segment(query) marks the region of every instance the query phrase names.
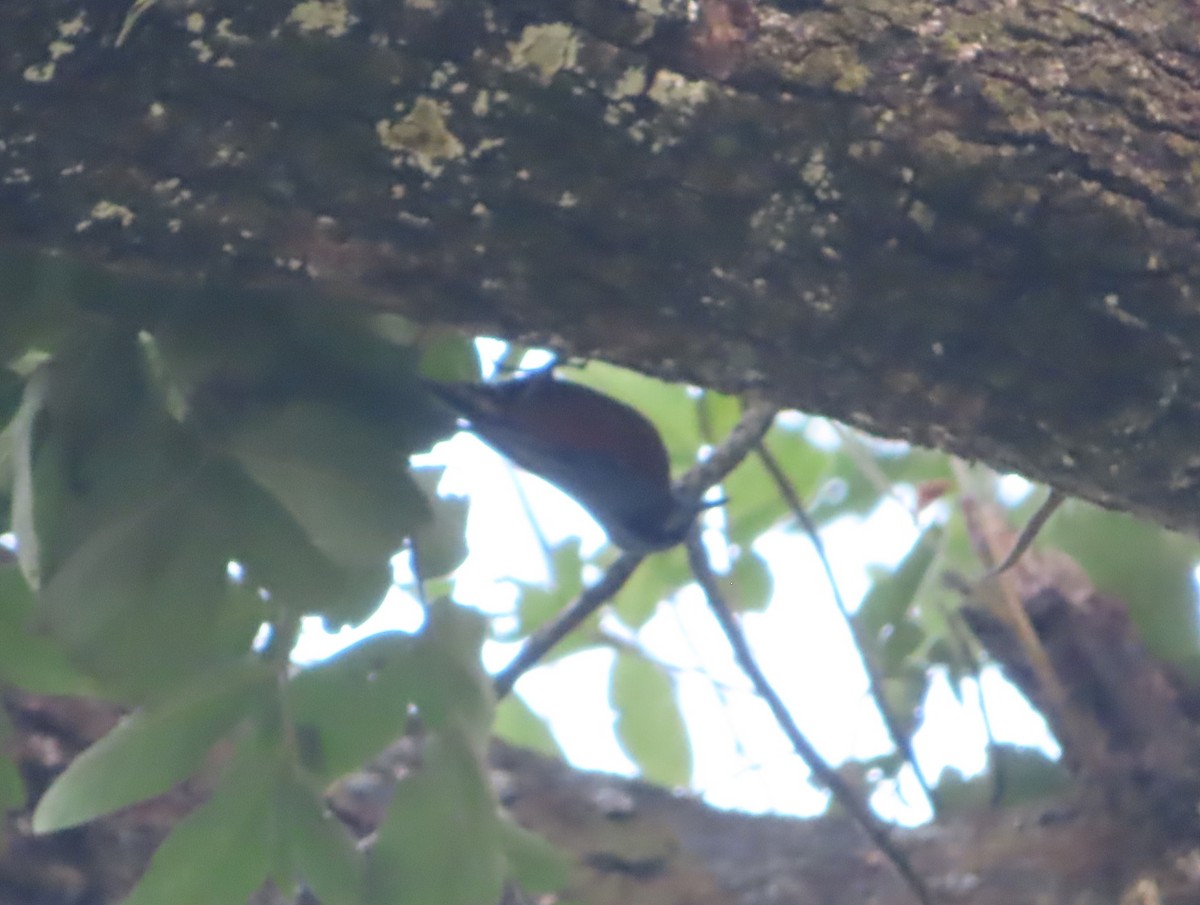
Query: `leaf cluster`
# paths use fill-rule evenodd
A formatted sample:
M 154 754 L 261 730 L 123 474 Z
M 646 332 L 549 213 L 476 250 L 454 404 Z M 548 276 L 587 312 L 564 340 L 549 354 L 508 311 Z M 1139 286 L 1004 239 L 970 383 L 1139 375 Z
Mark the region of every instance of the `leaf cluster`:
M 420 632 L 375 635 L 322 664 L 297 672 L 288 660 L 302 620 L 316 616 L 332 627 L 363 622 L 393 585 L 392 556 L 412 546 L 421 576 L 450 573 L 465 556 L 463 501 L 436 497 L 438 469 L 411 469 L 408 458 L 452 432 L 454 423 L 425 396 L 421 370 L 466 379 L 478 373 L 470 341 L 437 336 L 421 343 L 402 324 L 320 312 L 266 298 L 205 296 L 164 304 L 105 303 L 104 293 L 39 307 L 37 295 L 14 292 L 13 332 L 4 335 L 8 369 L 0 373 L 0 502 L 13 553 L 0 562 L 0 680 L 31 693 L 99 695 L 130 707 L 127 718 L 68 767 L 41 797 L 31 820 L 36 833 L 62 831 L 164 792 L 191 776 L 207 776 L 213 791 L 163 842 L 128 903 L 226 903 L 245 901 L 267 880 L 284 890 L 308 887 L 325 903 L 494 902 L 515 871 L 531 889 L 555 864 L 539 842 L 502 819 L 485 770 L 485 748 L 494 715 L 490 683 L 479 664 L 484 619 L 443 600 L 430 602 Z M 374 758 L 403 733 L 414 714 L 421 720 L 426 747 L 423 767 L 401 781 L 373 845 L 366 851 L 328 811 L 324 797 L 333 782 Z M 3 762 L 0 805 L 21 808 L 25 794 L 14 764 Z

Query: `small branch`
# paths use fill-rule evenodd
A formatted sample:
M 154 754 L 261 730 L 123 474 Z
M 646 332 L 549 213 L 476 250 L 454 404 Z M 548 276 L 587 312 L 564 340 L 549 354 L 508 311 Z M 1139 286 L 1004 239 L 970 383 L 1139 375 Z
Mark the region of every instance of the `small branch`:
M 809 768 L 816 779 L 828 788 L 837 801 L 895 868 L 917 900 L 924 905 L 931 905 L 932 900 L 924 882 L 915 871 L 904 853 L 895 845 L 886 829 L 834 768 L 828 764 L 800 730 L 781 699 L 762 672 L 737 621 L 721 594 L 720 586 L 708 560 L 697 529 L 693 528 L 686 542 L 690 566 L 735 655 L 736 660 L 765 702 L 797 753 Z
M 790 481 L 768 449 L 761 442 L 757 447 L 756 452 L 791 511 L 810 539 L 817 553 L 839 613 L 854 640 L 861 664 L 868 681 L 868 689 L 893 744 L 911 768 L 922 791 L 936 815 L 939 811 L 939 801 L 918 763 L 909 737 L 886 698 L 882 677 L 861 629 L 846 605 L 842 596 L 817 527 L 809 516 Z
M 624 552 L 608 570 L 598 583 L 588 588 L 552 622 L 533 634 L 514 658 L 494 679 L 494 688 L 497 699 L 501 699 L 511 692 L 516 680 L 540 661 L 555 645 L 605 603 L 612 599 L 630 577 L 644 557 Z M 715 448 L 710 456 L 690 469 L 676 484 L 677 491 L 698 498 L 735 468 L 768 430 L 778 410 L 776 406 L 763 402 L 755 402 L 747 406 L 741 418 L 723 442 Z
M 1099 754 L 1106 746 L 1094 727 L 1072 704 L 1052 661 L 1031 621 L 1025 605 L 1011 576 L 1000 574 L 1003 570 L 997 565 L 971 586 L 970 592 L 991 613 L 1000 619 L 1013 634 L 1033 674 L 1036 689 L 1041 692 L 1042 698 L 1036 705 L 1044 711 L 1067 755 L 1077 761 L 1082 771 L 1094 778 L 1104 775 L 1105 766 Z M 965 495 L 960 504 L 971 540 L 984 562 L 997 562 L 997 540 L 994 533 L 982 530 L 978 503 Z M 1010 559 L 1015 562 L 1041 526 L 1060 504 L 1053 492 L 1020 534 L 1016 543 L 999 564 L 1003 567 Z
M 738 687 L 713 679 L 710 673 L 700 666 L 687 666 L 663 659 L 647 649 L 634 638 L 623 637 L 602 625 L 597 628 L 597 642 L 619 653 L 623 652 L 643 659 L 659 667 L 667 674 L 673 677 L 693 676 L 707 679 L 714 688 L 720 692 L 745 694 L 753 692 L 749 687 Z
M 494 691 L 498 700 L 509 694 L 518 679 L 541 660 L 556 644 L 577 627 L 602 605 L 612 599 L 631 576 L 644 557 L 625 552 L 606 572 L 599 582 L 584 590 L 578 598 L 551 622 L 532 634 L 514 658 L 494 679 Z
M 715 447 L 707 458 L 694 466 L 676 482 L 676 491 L 701 497 L 707 490 L 721 481 L 740 464 L 768 431 L 779 409 L 773 404 L 756 400 L 747 405 L 739 421 L 733 428 L 722 443 Z
M 829 421 L 844 449 L 864 476 L 879 492 L 880 499 L 887 498 L 891 499 L 903 508 L 915 524 L 917 520 L 917 514 L 907 502 L 897 493 L 894 483 L 881 468 L 857 431 L 836 421 Z
M 1048 496 L 1022 529 L 1012 547 L 1002 560 L 985 574 L 984 578 L 997 576 L 1011 568 L 1025 552 L 1036 538 L 1043 526 L 1066 499 L 1066 494 L 1052 487 Z

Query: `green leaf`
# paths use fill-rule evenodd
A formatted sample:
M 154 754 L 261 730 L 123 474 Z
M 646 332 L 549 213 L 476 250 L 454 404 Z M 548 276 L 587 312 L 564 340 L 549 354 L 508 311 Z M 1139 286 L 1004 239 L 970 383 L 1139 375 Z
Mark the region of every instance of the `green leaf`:
M 76 329 L 54 358 L 37 367 L 29 377 L 19 419 L 14 466 L 14 517 L 23 567 L 32 587 L 41 589 L 73 551 L 88 540 L 94 529 L 112 519 L 115 513 L 135 509 L 141 499 L 164 489 L 178 479 L 182 469 L 196 466 L 196 448 L 184 431 L 164 414 L 146 381 L 139 348 L 131 331 L 98 322 Z
M 388 632 L 369 637 L 316 666 L 305 669 L 287 684 L 288 709 L 304 767 L 328 781 L 360 767 L 404 732 L 412 696 L 415 638 L 400 632 Z
M 743 550 L 736 559 L 730 576 L 732 583 L 731 601 L 735 603 L 737 609 L 744 612 L 756 612 L 764 610 L 770 602 L 773 591 L 773 576 L 770 568 L 764 559 L 752 550 Z
M 0 284 L 4 289 L 4 330 L 0 332 L 0 362 L 8 362 L 30 349 L 41 349 L 53 346 L 60 335 L 73 327 L 80 313 L 71 302 L 88 282 L 86 278 L 81 279 L 75 264 L 66 260 L 66 256 L 35 252 L 24 249 L 17 251 L 13 243 L 0 256 Z
M 896 670 L 882 681 L 883 696 L 890 712 L 898 721 L 900 730 L 906 738 L 910 738 L 919 725 L 921 717 L 921 706 L 928 690 L 930 680 L 928 672 L 921 667 L 910 664 L 905 668 Z
M 429 516 L 425 501 L 391 442 L 367 422 L 325 405 L 295 402 L 242 426 L 229 440 L 230 451 L 255 481 L 273 495 L 303 528 L 318 549 L 338 564 L 367 565 L 386 560 L 399 548 L 410 531 Z
M 0 816 L 22 808 L 26 806 L 27 795 L 23 779 L 16 763 L 7 753 L 0 753 Z M 0 752 L 11 752 L 14 735 L 14 730 L 6 711 L 0 707 Z M 0 850 L 5 850 L 7 841 L 5 837 L 8 820 L 0 825 Z
M 881 655 L 880 662 L 884 675 L 894 675 L 921 646 L 925 639 L 925 633 L 918 624 L 908 619 L 903 619 L 890 626 L 881 646 Z
M 472 733 L 482 744 L 486 742 L 494 716 L 494 699 L 491 680 L 481 665 L 480 653 L 487 630 L 487 619 L 477 612 L 441 599 L 429 607 L 425 627 L 417 638 L 412 665 L 412 694 L 425 726 L 441 730 L 452 724 L 460 730 Z
M 74 551 L 44 587 L 40 602 L 41 617 L 56 639 L 63 644 L 73 661 L 117 695 L 140 698 L 221 661 L 236 659 L 248 651 L 255 630 L 262 620 L 252 599 L 229 581 L 226 571 L 230 557 L 225 520 L 210 498 L 201 473 L 185 477 L 153 498 L 141 499 L 133 512 L 117 512 Z
M 510 744 L 538 752 L 548 756 L 562 758 L 563 754 L 545 720 L 539 716 L 517 695 L 509 695 L 498 704 L 493 730 L 494 734 Z
M 368 856 L 369 900 L 374 905 L 487 905 L 499 899 L 507 868 L 496 803 L 488 782 L 481 749 L 469 736 L 453 732 L 437 732 L 428 739 L 422 766 L 397 784 L 387 817 Z
M 722 441 L 741 419 L 742 403 L 738 397 L 719 393 L 711 390 L 703 390 L 696 400 L 696 407 L 700 436 L 706 444 L 714 445 Z
M 444 382 L 478 382 L 481 378 L 481 370 L 477 348 L 473 339 L 456 332 L 437 331 L 420 343 L 421 356 L 419 370 L 423 377 Z
M 159 704 L 134 713 L 74 760 L 49 788 L 34 811 L 33 826 L 36 833 L 48 833 L 76 825 L 160 793 L 194 773 L 202 763 L 210 747 L 251 711 L 255 698 L 271 685 L 272 672 L 261 664 L 248 661 L 237 667 L 206 676 Z
M 766 530 L 788 517 L 787 505 L 771 476 L 758 458 L 752 455 L 742 462 L 726 480 L 722 488 L 728 500 L 726 507 L 729 539 L 734 543 L 746 546 Z M 830 466 L 831 454 L 812 445 L 801 432 L 776 426 L 767 433 L 766 446 L 802 501 L 810 498 Z
M 965 779 L 959 771 L 951 769 L 944 772 L 935 790 L 945 815 L 974 815 L 1003 806 L 1011 807 L 1037 800 L 1060 796 L 1071 788 L 1072 780 L 1070 773 L 1060 762 L 1049 759 L 1041 751 L 1007 744 L 993 745 L 993 771 Z
M 614 601 L 614 607 L 618 615 L 625 624 L 633 628 L 640 628 L 653 616 L 659 604 L 673 596 L 693 580 L 684 549 L 680 545 L 657 555 L 647 558 L 638 568 L 618 593 Z
M 42 567 L 37 526 L 37 507 L 43 496 L 54 496 L 56 504 L 65 492 L 60 469 L 53 470 L 52 474 L 59 479 L 52 490 L 45 480 L 39 481 L 35 466 L 35 455 L 38 446 L 37 427 L 48 393 L 49 375 L 43 368 L 30 376 L 25 388 L 21 405 L 16 415 L 5 430 L 12 478 L 12 528 L 18 539 L 17 557 L 23 572 L 30 585 L 35 588 L 40 587 Z M 42 469 L 43 477 L 48 473 Z
M 343 825 L 328 812 L 320 794 L 295 781 L 282 783 L 279 807 L 279 816 L 295 873 L 315 894 L 322 905 L 362 905 L 366 894 L 366 857 L 358 849 Z
M 579 550 L 580 542 L 576 537 L 564 541 L 552 550 L 550 569 L 551 574 L 546 587 L 520 582 L 516 583 L 519 592 L 516 604 L 518 624 L 515 635 L 519 637 L 531 634 L 558 615 L 565 607 L 581 593 L 583 586 L 583 564 Z
M 544 839 L 507 820 L 503 820 L 500 824 L 502 843 L 510 865 L 512 876 L 525 892 L 536 894 L 560 892 L 569 882 L 570 863 L 566 855 Z
M 94 685 L 71 664 L 62 648 L 50 638 L 34 631 L 35 602 L 33 594 L 16 563 L 0 565 L 0 681 L 31 693 L 57 695 L 92 695 L 96 693 Z
M 414 471 L 414 477 L 428 502 L 432 517 L 426 522 L 416 527 L 412 534 L 412 541 L 416 574 L 422 581 L 450 574 L 467 559 L 466 526 L 470 501 L 462 497 L 441 497 L 436 490 L 445 468 L 422 468 Z
M 1110 512 L 1080 501 L 1071 500 L 1064 503 L 1043 528 L 1039 539 L 1042 545 L 1063 550 L 1077 560 L 1099 589 L 1115 595 L 1128 602 L 1130 615 L 1148 647 L 1156 656 L 1182 662 L 1194 656 L 1200 637 L 1197 621 L 1196 587 L 1193 572 L 1200 557 L 1200 544 L 1195 539 L 1165 530 L 1125 514 Z
M 942 528 L 934 526 L 925 530 L 897 568 L 890 574 L 877 578 L 863 600 L 854 618 L 860 636 L 874 646 L 880 643 L 883 629 L 899 622 L 907 615 L 938 551 L 942 534 Z
M 246 902 L 270 874 L 278 833 L 278 790 L 280 775 L 280 753 L 255 736 L 246 740 L 210 799 L 181 821 L 156 851 L 147 870 L 124 905 L 232 905 Z
M 621 650 L 617 656 L 611 678 L 610 700 L 617 713 L 616 734 L 622 748 L 638 766 L 643 776 L 652 782 L 669 787 L 685 787 L 690 780 L 692 769 L 691 750 L 684 721 L 679 709 L 674 684 L 661 667 L 640 656 Z
M 244 566 L 248 585 L 268 589 L 272 602 L 296 614 L 318 613 L 333 625 L 360 623 L 375 611 L 392 583 L 392 573 L 388 559 L 361 565 L 344 565 L 336 563 L 314 546 L 310 538 L 275 498 L 232 465 L 215 461 L 211 468 L 220 475 L 212 484 L 211 493 L 225 514 L 227 540 L 232 545 L 231 556 Z

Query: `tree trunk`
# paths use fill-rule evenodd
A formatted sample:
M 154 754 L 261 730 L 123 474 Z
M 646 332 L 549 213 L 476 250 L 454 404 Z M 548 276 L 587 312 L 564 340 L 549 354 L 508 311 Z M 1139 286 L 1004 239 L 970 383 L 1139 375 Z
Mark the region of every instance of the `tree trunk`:
M 0 260 L 10 343 L 22 342 L 16 298 L 119 299 L 132 320 L 150 324 L 185 305 L 221 307 L 250 292 L 277 295 L 281 309 L 312 298 L 505 336 L 730 391 L 747 392 L 1030 475 L 1068 492 L 1193 533 L 1200 531 L 1200 384 L 1192 368 L 1200 321 L 1191 293 L 1200 271 L 1200 19 L 1192 3 L 1037 0 L 935 4 L 890 0 L 768 6 L 740 0 L 675 0 L 479 3 L 466 0 L 239 2 L 212 0 L 11 0 L 0 5 Z M 901 902 L 893 877 L 837 820 L 809 826 L 711 814 L 693 803 L 617 783 L 639 821 L 644 807 L 674 840 L 635 857 L 585 845 L 593 871 L 625 890 L 695 857 L 713 872 L 665 902 Z M 1136 882 L 1146 853 L 1180 875 L 1178 895 L 1159 873 L 1162 901 L 1196 901 L 1184 853 L 1133 843 L 1120 806 L 1111 818 L 1012 825 L 1012 814 L 911 834 L 916 859 L 943 892 L 971 902 L 1112 901 Z M 81 846 L 42 860 L 31 848 L 9 865 L 87 864 L 51 892 L 5 893 L 7 902 L 109 902 L 145 845 L 87 853 L 91 830 L 45 846 Z M 583 796 L 583 823 L 610 829 L 627 818 Z M 1127 759 L 1145 767 L 1143 738 Z

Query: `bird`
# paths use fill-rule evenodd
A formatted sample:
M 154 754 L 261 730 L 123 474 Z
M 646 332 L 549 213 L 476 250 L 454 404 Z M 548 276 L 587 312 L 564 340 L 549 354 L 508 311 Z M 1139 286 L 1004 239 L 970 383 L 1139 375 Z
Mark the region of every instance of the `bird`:
M 524 375 L 487 383 L 426 381 L 429 391 L 457 414 L 480 439 L 520 467 L 548 481 L 580 503 L 604 529 L 612 542 L 627 552 L 643 555 L 672 547 L 684 540 L 695 518 L 705 504 L 672 488 L 668 454 L 657 428 L 635 408 L 588 387 L 556 377 L 551 366 Z

